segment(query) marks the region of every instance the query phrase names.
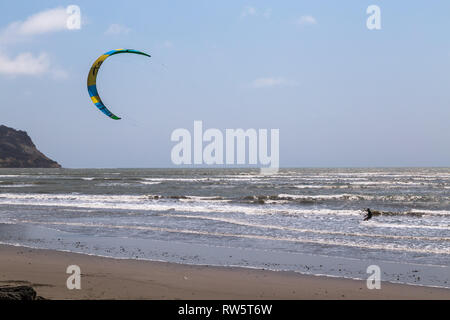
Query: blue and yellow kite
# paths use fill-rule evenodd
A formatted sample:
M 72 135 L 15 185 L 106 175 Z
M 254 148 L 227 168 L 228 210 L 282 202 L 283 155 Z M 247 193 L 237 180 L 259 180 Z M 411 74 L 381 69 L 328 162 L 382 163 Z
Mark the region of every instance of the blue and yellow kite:
M 100 68 L 104 61 L 109 57 L 116 54 L 125 53 L 130 53 L 142 55 L 149 57 L 151 56 L 143 52 L 131 49 L 117 49 L 108 52 L 99 57 L 94 63 L 91 68 L 88 77 L 87 83 L 88 91 L 92 101 L 96 106 L 99 110 L 112 119 L 117 120 L 121 119 L 112 113 L 103 103 L 99 96 L 96 84 L 97 75 Z

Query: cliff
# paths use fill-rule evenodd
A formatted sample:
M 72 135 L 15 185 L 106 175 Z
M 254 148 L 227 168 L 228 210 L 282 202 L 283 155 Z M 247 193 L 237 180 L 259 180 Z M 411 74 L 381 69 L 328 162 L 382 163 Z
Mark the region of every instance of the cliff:
M 25 131 L 20 131 L 1 125 L 0 126 L 0 168 L 60 168 L 61 166 L 56 162 L 48 158 L 38 150 L 28 135 Z

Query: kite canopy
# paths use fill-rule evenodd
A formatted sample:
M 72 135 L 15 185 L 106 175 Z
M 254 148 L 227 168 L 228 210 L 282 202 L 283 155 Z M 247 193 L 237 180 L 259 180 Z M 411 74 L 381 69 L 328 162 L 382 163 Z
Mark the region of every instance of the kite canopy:
M 117 120 L 121 119 L 112 113 L 103 103 L 99 96 L 96 84 L 97 76 L 99 70 L 104 61 L 109 57 L 116 54 L 125 53 L 130 53 L 142 55 L 149 57 L 151 56 L 143 52 L 131 49 L 117 49 L 108 52 L 99 57 L 94 63 L 91 68 L 88 76 L 87 83 L 88 91 L 92 101 L 96 106 L 99 110 L 112 119 Z

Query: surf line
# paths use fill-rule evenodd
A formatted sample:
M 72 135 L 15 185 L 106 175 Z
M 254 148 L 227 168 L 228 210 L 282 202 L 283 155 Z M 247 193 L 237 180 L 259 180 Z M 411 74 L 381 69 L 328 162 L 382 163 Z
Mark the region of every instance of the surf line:
M 171 155 L 172 163 L 176 165 L 242 165 L 259 166 L 263 172 L 278 172 L 279 166 L 279 129 L 270 129 L 270 142 L 268 136 L 268 129 L 225 129 L 225 135 L 220 129 L 212 128 L 203 131 L 203 121 L 194 121 L 193 130 L 193 135 L 188 129 L 180 128 L 173 131 L 171 135 L 171 141 L 178 143 L 172 148 Z M 270 156 L 268 153 L 270 148 Z

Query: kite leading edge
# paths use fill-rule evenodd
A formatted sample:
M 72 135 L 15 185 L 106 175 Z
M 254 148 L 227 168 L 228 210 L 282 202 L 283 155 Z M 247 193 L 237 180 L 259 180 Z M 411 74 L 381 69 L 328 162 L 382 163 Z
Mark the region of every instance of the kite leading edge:
M 108 52 L 99 57 L 94 63 L 91 68 L 88 77 L 87 81 L 87 85 L 88 91 L 92 101 L 96 106 L 99 110 L 112 119 L 117 120 L 122 119 L 113 114 L 103 103 L 99 96 L 96 84 L 97 76 L 99 70 L 104 61 L 109 57 L 116 54 L 126 53 L 130 53 L 142 55 L 149 57 L 151 56 L 143 52 L 131 49 L 117 49 Z

